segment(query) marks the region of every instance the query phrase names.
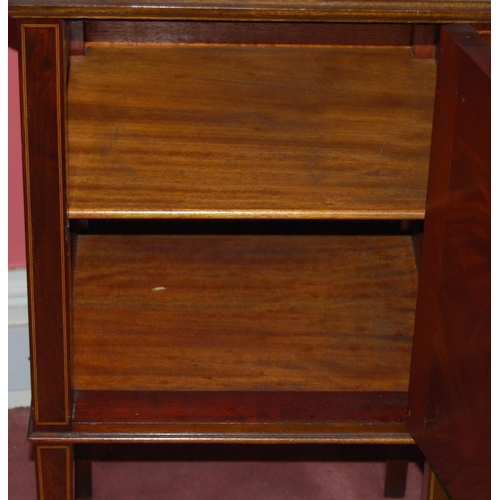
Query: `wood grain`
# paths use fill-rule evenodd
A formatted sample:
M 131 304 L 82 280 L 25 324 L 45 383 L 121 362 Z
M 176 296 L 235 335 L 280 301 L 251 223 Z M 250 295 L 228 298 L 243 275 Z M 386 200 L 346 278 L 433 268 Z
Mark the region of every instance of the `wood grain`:
M 269 444 L 303 444 L 307 443 L 326 444 L 413 444 L 413 440 L 406 429 L 404 423 L 383 423 L 368 425 L 363 423 L 293 424 L 263 424 L 258 423 L 212 424 L 188 423 L 173 424 L 165 423 L 148 423 L 143 426 L 125 423 L 104 423 L 92 422 L 75 424 L 72 431 L 43 432 L 30 432 L 29 440 L 35 443 L 46 442 L 57 443 L 61 442 L 84 444 L 101 443 L 149 443 L 153 444 L 174 443 Z
M 411 49 L 413 58 L 434 58 L 435 54 L 436 42 L 438 38 L 439 26 L 416 24 L 412 26 L 412 45 Z
M 382 46 L 410 46 L 412 37 L 412 26 L 408 24 L 384 24 L 352 23 L 288 22 L 196 21 L 159 21 L 87 20 L 85 24 L 86 41 L 90 44 L 105 43 L 225 43 L 248 44 L 296 44 L 303 45 L 320 44 Z
M 65 120 L 65 64 L 68 47 L 64 24 L 60 20 L 40 22 L 27 20 L 20 25 L 21 44 L 19 53 L 25 206 L 30 336 L 31 371 L 33 398 L 34 425 L 52 428 L 68 426 L 70 422 L 69 328 L 70 312 L 68 291 L 71 283 L 69 272 L 68 247 L 66 239 L 66 203 L 65 182 L 66 150 L 64 146 Z
M 489 23 L 476 23 L 472 24 L 472 26 L 478 33 L 479 34 L 491 45 L 491 24 Z
M 147 0 L 140 1 L 130 0 L 71 0 L 63 2 L 59 0 L 9 0 L 9 15 L 19 17 L 110 18 L 161 19 L 264 20 L 329 21 L 352 22 L 419 22 L 450 23 L 491 22 L 490 2 L 481 0 L 420 0 L 409 2 L 405 0 L 388 0 L 384 1 L 370 0 L 339 0 L 327 3 L 317 0 L 295 0 L 284 3 L 277 0 L 248 0 L 244 2 L 232 0 Z
M 428 207 L 422 247 L 422 261 L 417 306 L 410 386 L 408 428 L 446 488 L 455 499 L 490 498 L 491 465 L 490 458 L 491 434 L 491 225 L 491 106 L 490 45 L 470 27 L 448 27 L 442 30 L 433 145 L 429 183 Z
M 183 391 L 167 392 L 121 390 L 123 391 L 75 391 L 74 420 L 76 424 L 109 423 L 125 422 L 138 425 L 153 423 L 259 423 L 263 424 L 276 423 L 290 424 L 297 423 L 323 424 L 336 422 L 373 424 L 374 423 L 398 423 L 404 420 L 407 392 L 328 392 L 246 391 L 242 392 L 226 391 L 187 392 Z
M 252 390 L 345 391 L 407 391 L 416 287 L 416 272 L 410 237 L 336 236 L 248 236 L 144 235 L 112 236 L 93 235 L 80 237 L 75 274 L 73 388 L 80 390 L 132 390 L 229 391 Z
M 114 432 L 113 440 L 128 442 L 146 440 L 160 442 L 286 442 L 389 443 L 412 443 L 403 425 L 406 400 L 406 392 L 340 392 L 232 391 L 214 392 L 96 391 L 75 391 L 73 439 L 109 439 Z
M 427 461 L 425 466 L 429 469 L 427 473 L 427 481 L 424 480 L 424 487 L 425 489 L 422 496 L 422 500 L 450 500 L 451 498 L 444 488 L 435 474 L 429 467 Z
M 73 455 L 72 445 L 68 444 L 61 445 L 44 443 L 40 444 L 35 447 L 35 457 L 37 488 L 38 499 L 71 500 L 74 498 L 74 491 L 72 465 Z
M 70 217 L 94 218 L 98 217 L 299 218 L 423 218 L 424 212 L 435 81 L 435 62 L 409 58 L 408 49 L 382 49 L 317 47 L 175 46 L 163 47 L 90 47 L 87 56 L 72 60 L 69 87 L 69 168 L 68 191 Z

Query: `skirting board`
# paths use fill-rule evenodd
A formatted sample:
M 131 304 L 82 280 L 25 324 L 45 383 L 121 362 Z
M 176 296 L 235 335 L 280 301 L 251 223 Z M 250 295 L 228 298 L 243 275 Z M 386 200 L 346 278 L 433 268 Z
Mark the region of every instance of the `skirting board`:
M 9 408 L 30 406 L 31 402 L 29 356 L 27 290 L 26 269 L 16 269 L 8 271 L 8 341 L 9 381 L 8 406 Z
M 23 407 L 29 407 L 31 404 L 31 390 L 21 390 L 17 391 L 8 391 L 8 409 Z
M 14 326 L 19 327 L 28 325 L 28 314 L 27 291 L 27 282 L 26 269 L 22 268 L 18 269 L 9 270 L 8 275 L 8 312 L 9 328 Z

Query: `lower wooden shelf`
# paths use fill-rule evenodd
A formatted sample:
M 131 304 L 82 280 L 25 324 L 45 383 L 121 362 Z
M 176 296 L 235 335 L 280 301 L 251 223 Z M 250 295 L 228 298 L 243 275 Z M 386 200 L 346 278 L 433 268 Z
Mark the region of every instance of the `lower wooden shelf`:
M 66 439 L 87 440 L 290 442 L 411 442 L 404 423 L 417 279 L 411 236 L 218 234 L 214 235 L 109 235 L 79 235 L 74 276 L 73 361 L 74 412 L 72 433 L 58 434 Z

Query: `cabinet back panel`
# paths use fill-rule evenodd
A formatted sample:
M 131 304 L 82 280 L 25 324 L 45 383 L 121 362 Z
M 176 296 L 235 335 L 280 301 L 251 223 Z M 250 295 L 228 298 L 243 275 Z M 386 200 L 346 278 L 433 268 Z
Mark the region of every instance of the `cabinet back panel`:
M 307 23 L 279 22 L 242 22 L 152 21 L 86 21 L 85 26 L 85 39 L 88 44 L 103 43 L 231 43 L 254 44 L 317 44 L 383 46 L 410 46 L 412 38 L 412 26 L 408 24 L 380 24 L 374 25 L 363 23 Z

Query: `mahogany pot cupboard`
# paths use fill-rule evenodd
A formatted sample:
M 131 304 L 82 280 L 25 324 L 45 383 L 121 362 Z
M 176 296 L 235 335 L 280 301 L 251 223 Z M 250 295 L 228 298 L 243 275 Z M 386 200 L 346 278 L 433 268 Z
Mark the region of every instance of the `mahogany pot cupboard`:
M 396 450 L 388 464 L 386 495 L 404 495 L 404 464 L 396 451 L 417 444 L 432 469 L 427 496 L 477 500 L 490 496 L 490 4 L 482 1 L 273 0 L 9 0 L 9 17 L 18 19 L 33 404 L 28 438 L 35 444 L 38 498 L 56 500 L 91 496 L 88 446 L 101 443 L 384 444 Z

